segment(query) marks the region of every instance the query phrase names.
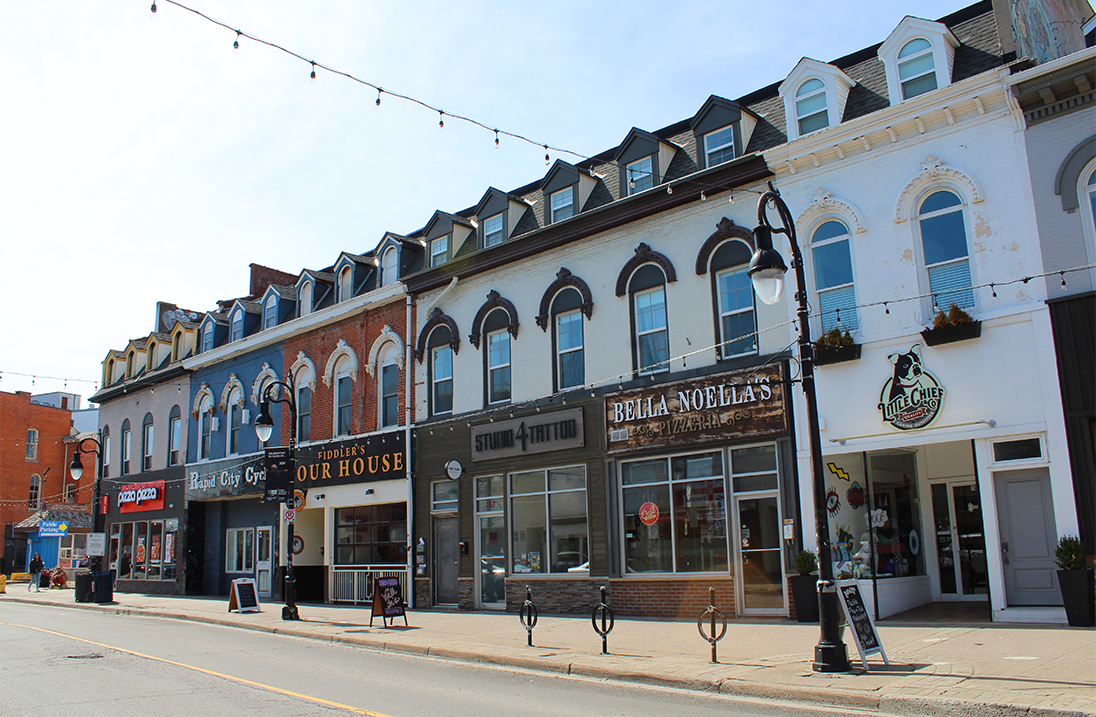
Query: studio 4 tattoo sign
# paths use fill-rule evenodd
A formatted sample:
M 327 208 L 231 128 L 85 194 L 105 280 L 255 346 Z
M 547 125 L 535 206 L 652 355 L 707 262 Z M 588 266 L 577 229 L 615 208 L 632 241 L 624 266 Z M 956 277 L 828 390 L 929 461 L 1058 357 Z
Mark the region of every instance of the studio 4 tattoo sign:
M 785 433 L 787 424 L 781 371 L 779 367 L 766 367 L 712 376 L 694 380 L 613 394 L 606 398 L 607 445 L 610 452 L 641 448 L 699 443 L 725 439 Z

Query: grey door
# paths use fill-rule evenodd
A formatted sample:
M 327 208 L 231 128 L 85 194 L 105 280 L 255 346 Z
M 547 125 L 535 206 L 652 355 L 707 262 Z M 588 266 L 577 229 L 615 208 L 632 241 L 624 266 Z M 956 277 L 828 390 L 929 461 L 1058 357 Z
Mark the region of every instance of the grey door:
M 459 560 L 458 517 L 454 516 L 438 516 L 434 518 L 434 546 L 435 604 L 454 605 L 458 603 L 458 578 Z
M 1057 533 L 1053 513 L 1049 476 L 1046 468 L 1022 471 L 996 473 L 994 477 L 997 494 L 998 512 L 1007 604 L 1011 606 L 1026 605 L 1061 605 L 1062 601 L 1057 586 L 1054 558 Z

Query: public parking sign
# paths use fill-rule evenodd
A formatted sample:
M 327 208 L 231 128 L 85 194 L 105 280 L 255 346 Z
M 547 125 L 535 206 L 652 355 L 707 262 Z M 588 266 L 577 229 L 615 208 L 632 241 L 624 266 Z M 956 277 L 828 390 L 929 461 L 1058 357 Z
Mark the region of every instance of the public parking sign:
M 63 537 L 67 535 L 68 527 L 67 522 L 63 521 L 41 521 L 39 524 L 39 537 Z

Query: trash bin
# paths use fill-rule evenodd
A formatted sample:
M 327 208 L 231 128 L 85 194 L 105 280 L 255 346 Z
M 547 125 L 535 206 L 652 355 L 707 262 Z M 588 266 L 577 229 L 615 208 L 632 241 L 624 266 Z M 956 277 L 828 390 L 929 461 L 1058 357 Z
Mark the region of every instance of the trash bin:
M 113 593 L 114 571 L 96 571 L 90 573 L 92 584 L 91 590 L 92 594 L 91 601 L 98 603 L 108 603 L 113 602 Z
M 92 574 L 88 571 L 78 571 L 75 575 L 75 602 L 82 603 L 87 602 L 91 602 L 93 593 L 92 588 Z

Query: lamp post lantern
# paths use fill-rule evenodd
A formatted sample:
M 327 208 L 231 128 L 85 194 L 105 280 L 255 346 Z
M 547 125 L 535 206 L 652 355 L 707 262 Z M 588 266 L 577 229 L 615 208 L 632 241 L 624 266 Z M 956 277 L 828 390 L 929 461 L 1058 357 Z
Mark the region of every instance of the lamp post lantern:
M 295 474 L 295 456 L 297 419 L 292 382 L 273 381 L 264 388 L 262 395 L 259 414 L 254 423 L 257 436 L 261 443 L 265 443 L 272 437 L 274 425 L 269 408 L 270 401 L 288 404 L 291 422 L 288 456 L 291 475 Z M 300 620 L 295 600 L 295 578 L 293 553 L 294 535 L 294 522 L 289 522 L 287 527 L 285 605 L 282 611 L 282 620 Z M 293 505 L 293 494 L 291 489 L 286 504 L 287 509 Z M 276 391 L 277 387 L 285 388 L 284 396 L 279 396 Z
M 802 388 L 806 401 L 814 504 L 816 539 L 818 550 L 819 578 L 817 582 L 820 620 L 820 638 L 815 650 L 813 670 L 817 672 L 844 672 L 850 670 L 846 646 L 840 638 L 839 604 L 834 579 L 823 467 L 819 421 L 814 375 L 813 350 L 810 337 L 809 318 L 803 262 L 791 213 L 771 182 L 758 201 L 758 227 L 753 231 L 757 248 L 751 260 L 748 272 L 758 298 L 767 304 L 777 303 L 783 291 L 784 277 L 787 268 L 780 254 L 773 248 L 772 233 L 785 234 L 789 239 L 796 279 L 799 333 L 799 348 Z M 767 210 L 770 204 L 774 205 L 780 220 L 781 227 L 774 227 L 768 219 Z
M 101 485 L 103 477 L 103 464 L 102 445 L 99 439 L 87 437 L 78 442 L 69 468 L 70 474 L 74 481 L 79 481 L 83 474 L 83 467 L 80 454 L 94 454 L 96 458 L 96 474 L 93 487 L 92 533 L 101 533 Z M 94 570 L 101 570 L 102 556 L 95 556 Z M 86 443 L 92 444 L 91 448 L 85 448 Z

